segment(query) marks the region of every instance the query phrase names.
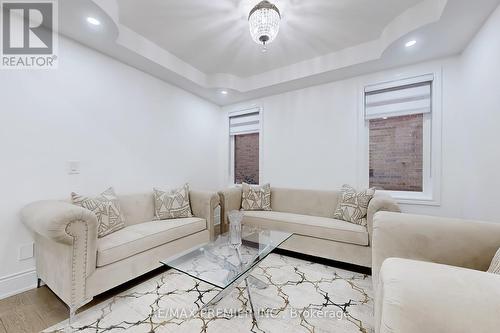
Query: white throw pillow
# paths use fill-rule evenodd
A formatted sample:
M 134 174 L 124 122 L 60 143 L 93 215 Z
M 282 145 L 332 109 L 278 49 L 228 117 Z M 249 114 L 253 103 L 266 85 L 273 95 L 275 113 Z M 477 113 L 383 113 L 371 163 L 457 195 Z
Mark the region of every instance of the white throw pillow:
M 182 187 L 177 189 L 167 190 L 162 190 L 155 188 L 153 189 L 154 193 L 154 198 L 155 214 L 156 218 L 162 220 L 166 219 L 185 218 L 192 217 L 192 214 L 189 197 L 189 185 L 186 184 Z
M 257 185 L 251 185 L 244 183 L 242 185 L 242 202 L 241 204 L 242 210 L 247 210 L 249 211 L 254 210 L 258 210 L 271 211 L 271 191 L 270 184 L 266 184 L 261 186 Z
M 494 257 L 488 270 L 489 273 L 499 274 L 500 276 L 500 248 L 499 248 Z
M 337 205 L 333 218 L 360 225 L 366 226 L 367 222 L 366 217 L 369 203 L 375 193 L 375 189 L 371 188 L 360 192 L 358 192 L 352 187 L 348 185 L 343 185 L 341 192 L 342 194 L 340 200 Z
M 98 237 L 100 238 L 121 229 L 125 226 L 125 221 L 121 212 L 119 201 L 112 186 L 98 196 L 93 198 L 80 195 L 76 193 L 71 193 L 71 197 L 73 204 L 82 207 L 91 211 L 96 215 L 98 222 Z

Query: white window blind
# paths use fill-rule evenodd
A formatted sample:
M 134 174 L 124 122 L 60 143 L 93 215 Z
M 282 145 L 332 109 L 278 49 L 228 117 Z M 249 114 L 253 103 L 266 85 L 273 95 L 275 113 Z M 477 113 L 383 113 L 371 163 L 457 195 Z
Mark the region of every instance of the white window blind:
M 383 88 L 376 90 L 369 88 L 365 90 L 365 120 L 385 118 L 400 116 L 430 113 L 432 108 L 432 79 L 421 82 L 401 82 L 402 85 Z
M 254 109 L 257 111 L 252 111 L 245 113 L 239 113 L 229 116 L 229 131 L 230 135 L 239 135 L 252 133 L 256 133 L 260 131 L 260 113 L 259 109 Z

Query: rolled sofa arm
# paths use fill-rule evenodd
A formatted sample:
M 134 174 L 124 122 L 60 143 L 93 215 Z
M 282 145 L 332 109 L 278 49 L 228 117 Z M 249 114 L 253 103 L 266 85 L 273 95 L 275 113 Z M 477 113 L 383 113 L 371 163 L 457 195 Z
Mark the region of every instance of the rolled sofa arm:
M 467 220 L 385 212 L 380 212 L 375 215 L 374 220 L 372 258 L 372 269 L 374 288 L 377 285 L 380 268 L 385 259 L 393 257 L 425 261 L 478 270 L 487 271 L 493 257 L 500 246 L 500 223 L 495 223 Z
M 73 256 L 79 260 L 85 260 L 86 273 L 86 278 L 95 270 L 96 262 L 98 231 L 98 223 L 96 215 L 90 211 L 81 207 L 62 201 L 39 201 L 27 205 L 22 209 L 20 214 L 22 222 L 32 231 L 50 240 L 60 243 L 73 246 Z
M 87 224 L 91 233 L 90 235 L 97 240 L 97 217 L 90 211 L 81 207 L 62 201 L 38 201 L 25 206 L 21 211 L 21 220 L 29 229 L 38 234 L 57 242 L 72 245 L 74 236 L 69 229 L 71 223 L 81 221 Z
M 221 233 L 229 231 L 228 230 L 229 223 L 227 215 L 228 212 L 234 210 L 241 210 L 241 205 L 242 189 L 239 187 L 232 187 L 218 192 L 220 198 L 221 204 Z
M 386 194 L 382 193 L 376 193 L 374 197 L 370 201 L 368 208 L 367 215 L 367 226 L 370 239 L 370 244 L 372 244 L 373 228 L 373 219 L 375 214 L 380 211 L 385 211 L 399 213 L 401 212 L 400 208 L 397 202 L 390 196 Z
M 191 207 L 191 208 L 195 217 L 204 218 L 207 222 L 207 228 L 209 231 L 211 239 L 213 239 L 215 235 L 214 232 L 214 211 L 220 203 L 218 193 L 213 192 L 190 190 L 189 194 Z
M 96 269 L 98 226 L 97 216 L 90 211 L 63 201 L 39 201 L 25 206 L 20 213 L 21 219 L 25 225 L 35 233 L 36 248 L 37 275 L 44 280 L 59 297 L 70 306 L 71 312 L 89 300 L 86 290 L 86 280 Z

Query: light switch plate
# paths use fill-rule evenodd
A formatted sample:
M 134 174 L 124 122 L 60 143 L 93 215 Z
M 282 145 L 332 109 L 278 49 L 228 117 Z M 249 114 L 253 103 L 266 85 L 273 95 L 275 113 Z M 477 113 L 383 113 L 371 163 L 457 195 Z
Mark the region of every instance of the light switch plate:
M 80 174 L 80 161 L 72 160 L 74 161 L 68 161 L 67 164 L 68 174 L 71 175 Z
M 29 244 L 24 244 L 19 247 L 19 260 L 26 260 L 34 257 L 34 243 L 27 243 Z

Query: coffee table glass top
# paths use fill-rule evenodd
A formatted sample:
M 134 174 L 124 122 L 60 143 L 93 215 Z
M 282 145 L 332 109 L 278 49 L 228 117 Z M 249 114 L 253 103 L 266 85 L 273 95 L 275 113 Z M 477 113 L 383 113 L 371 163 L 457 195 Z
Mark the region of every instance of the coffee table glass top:
M 215 286 L 224 289 L 248 272 L 276 248 L 290 237 L 292 233 L 254 228 L 252 227 L 242 226 L 242 245 L 237 249 L 229 245 L 229 237 L 228 233 L 221 235 L 214 241 L 202 245 L 160 262 L 167 266 Z

